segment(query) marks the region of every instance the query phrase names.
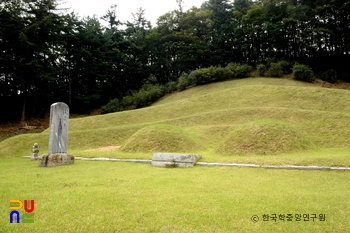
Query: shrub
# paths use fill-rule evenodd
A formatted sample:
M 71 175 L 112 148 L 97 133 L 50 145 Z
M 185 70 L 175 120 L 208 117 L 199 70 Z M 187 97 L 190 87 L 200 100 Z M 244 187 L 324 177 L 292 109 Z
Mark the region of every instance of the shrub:
M 133 93 L 132 98 L 133 96 L 133 102 L 137 109 L 143 107 L 148 106 L 151 101 L 151 98 L 148 92 L 142 89 L 141 89 L 138 91 Z
M 129 110 L 134 109 L 137 107 L 134 104 L 135 101 L 134 100 L 133 96 L 128 95 L 128 96 L 123 97 L 122 101 L 122 105 L 124 109 Z
M 117 98 L 112 100 L 106 105 L 101 107 L 101 114 L 105 114 L 107 113 L 133 109 L 148 106 L 160 98 L 165 94 L 165 87 L 159 84 L 151 84 L 150 82 L 146 82 L 142 87 L 142 88 L 137 91 L 132 91 L 130 95 L 124 96 L 120 102 Z M 176 84 L 174 81 L 172 85 Z
M 171 81 L 167 83 L 165 87 L 165 92 L 167 93 L 171 93 L 177 90 L 177 83 L 173 81 Z
M 269 75 L 272 77 L 281 77 L 283 73 L 281 66 L 280 67 L 279 63 L 271 63 L 270 66 L 269 71 Z
M 293 72 L 293 77 L 298 80 L 310 82 L 313 82 L 315 79 L 313 71 L 307 66 L 305 65 L 299 64 L 295 64 L 297 65 L 294 65 L 292 70 Z
M 177 88 L 178 91 L 182 91 L 185 90 L 188 85 L 189 85 L 188 78 L 189 77 L 188 74 L 184 73 L 179 77 L 178 81 Z
M 334 83 L 336 80 L 336 70 L 332 69 L 329 69 L 329 70 L 321 72 L 319 75 L 320 79 L 327 82 Z
M 142 89 L 143 90 L 148 94 L 148 105 L 152 104 L 154 102 L 163 96 L 164 96 L 165 92 L 165 87 L 159 84 L 153 84 L 155 85 L 147 84 L 149 85 L 144 85 Z
M 210 66 L 212 67 L 206 68 L 204 68 L 196 70 L 195 74 L 196 80 L 196 84 L 198 85 L 207 84 L 215 81 L 216 79 L 216 67 Z
M 131 96 L 127 96 L 123 98 L 122 102 L 124 107 L 128 109 L 139 108 L 151 105 L 154 102 L 163 96 L 165 92 L 165 88 L 161 85 L 157 84 L 151 85 L 153 84 L 145 83 L 142 88 L 137 91 L 134 91 Z
M 215 76 L 215 80 L 218 81 L 223 80 L 227 80 L 233 78 L 233 74 L 234 74 L 231 70 L 226 68 L 218 67 L 217 69 L 216 67 Z
M 228 68 L 216 67 L 212 66 L 208 68 L 203 68 L 192 71 L 189 76 L 189 80 L 191 80 L 191 84 L 193 83 L 199 85 L 201 85 L 210 83 L 218 81 L 225 80 L 229 79 L 233 77 L 233 72 Z
M 194 70 L 196 71 L 193 71 L 188 75 L 188 80 L 187 78 L 188 82 L 188 86 L 191 86 L 196 84 L 197 80 L 196 81 L 196 76 L 197 72 L 195 72 L 198 70 Z
M 267 70 L 266 66 L 264 64 L 260 64 L 257 66 L 257 70 L 259 74 L 259 76 L 264 76 L 264 75 Z
M 112 99 L 114 100 L 110 100 L 108 104 L 104 106 L 102 106 L 101 110 L 101 114 L 105 114 L 119 111 L 122 111 L 123 109 L 121 102 L 117 99 Z
M 239 65 L 235 63 L 232 63 L 232 62 L 228 64 L 227 65 L 225 68 L 230 71 L 232 72 L 233 76 L 234 76 L 235 71 Z
M 235 73 L 235 77 L 240 78 L 242 78 L 249 77 L 250 73 L 253 69 L 250 65 L 244 64 L 243 65 L 237 66 L 234 72 Z
M 290 62 L 283 60 L 279 62 L 278 61 L 279 67 L 280 65 L 282 72 L 283 70 L 283 74 L 288 74 L 292 71 L 291 70 L 292 67 Z

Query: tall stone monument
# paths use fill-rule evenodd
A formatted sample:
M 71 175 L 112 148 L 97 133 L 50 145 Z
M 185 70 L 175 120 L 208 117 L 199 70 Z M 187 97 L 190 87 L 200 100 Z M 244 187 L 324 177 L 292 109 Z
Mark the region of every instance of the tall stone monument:
M 74 156 L 67 154 L 68 129 L 69 113 L 69 107 L 65 103 L 59 102 L 51 105 L 50 112 L 50 126 L 49 141 L 49 145 L 48 154 L 42 155 L 39 159 L 39 166 L 46 166 L 48 167 L 53 166 L 57 166 L 67 164 L 74 164 Z
M 59 153 L 66 153 L 67 151 L 68 129 L 69 111 L 69 107 L 64 103 L 62 103 L 58 102 L 60 103 L 55 103 L 51 105 L 50 114 L 50 124 L 49 145 L 49 149 L 48 153 L 50 154 Z

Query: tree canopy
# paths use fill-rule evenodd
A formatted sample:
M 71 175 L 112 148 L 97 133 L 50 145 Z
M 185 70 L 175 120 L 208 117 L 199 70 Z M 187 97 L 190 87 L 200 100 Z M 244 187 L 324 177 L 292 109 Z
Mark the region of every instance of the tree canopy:
M 158 18 L 157 24 L 153 27 L 145 17 L 145 9 L 137 8 L 129 22 L 120 22 L 116 13 L 117 5 L 112 5 L 100 19 L 95 16 L 80 18 L 73 12 L 60 10 L 60 0 L 5 0 L 0 2 L 0 102 L 2 110 L 0 122 L 23 120 L 28 116 L 45 115 L 51 103 L 61 101 L 68 103 L 72 112 L 87 112 L 99 107 L 114 98 L 121 98 L 133 90 L 140 88 L 152 78 L 152 83 L 165 84 L 177 80 L 184 73 L 188 73 L 199 68 L 214 66 L 225 66 L 230 63 L 265 64 L 272 60 L 283 60 L 304 63 L 312 67 L 316 71 L 335 70 L 337 79 L 350 81 L 350 69 L 348 65 L 350 53 L 350 1 L 326 0 L 233 0 L 209 0 L 203 3 L 201 7 L 193 7 L 184 12 L 184 1 L 176 0 L 179 8 L 165 13 Z

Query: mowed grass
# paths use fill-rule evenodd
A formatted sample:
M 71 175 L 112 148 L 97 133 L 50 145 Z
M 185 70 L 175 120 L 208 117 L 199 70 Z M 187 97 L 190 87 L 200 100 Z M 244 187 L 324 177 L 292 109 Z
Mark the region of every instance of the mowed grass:
M 347 217 L 350 213 L 349 197 L 350 193 L 350 172 L 254 169 L 250 168 L 208 167 L 197 166 L 190 169 L 176 169 L 157 168 L 147 164 L 77 161 L 74 165 L 46 168 L 38 167 L 36 162 L 21 158 L 0 159 L 0 195 L 1 205 L 0 232 L 348 232 L 350 225 Z M 9 224 L 10 199 L 35 200 L 34 223 L 30 224 Z M 315 221 L 303 219 L 297 222 L 294 216 L 292 221 L 273 220 L 263 221 L 263 214 L 293 214 L 317 214 Z M 257 223 L 252 222 L 251 217 L 256 214 L 260 219 Z M 325 214 L 326 221 L 319 221 L 319 214 Z
M 307 83 L 285 79 L 261 78 L 249 78 L 238 80 L 234 80 L 195 87 L 182 92 L 177 92 L 165 97 L 150 107 L 129 111 L 75 119 L 71 119 L 69 123 L 69 129 L 68 152 L 76 156 L 151 159 L 151 151 L 200 153 L 203 157 L 202 161 L 229 162 L 245 162 L 261 164 L 271 163 L 276 164 L 316 165 L 331 166 L 335 165 L 344 166 L 350 166 L 350 131 L 348 127 L 350 120 L 350 96 L 348 90 L 324 88 Z M 31 154 L 30 149 L 34 142 L 39 143 L 40 153 L 46 153 L 48 141 L 48 129 L 42 133 L 21 135 L 0 142 L 0 158 L 11 158 Z

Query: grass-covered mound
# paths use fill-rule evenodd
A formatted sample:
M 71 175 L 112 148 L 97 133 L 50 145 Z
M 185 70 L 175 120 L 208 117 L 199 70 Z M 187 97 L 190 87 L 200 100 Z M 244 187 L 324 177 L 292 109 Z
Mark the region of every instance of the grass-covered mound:
M 145 153 L 148 152 L 194 152 L 203 150 L 204 148 L 199 140 L 193 135 L 179 127 L 174 126 L 166 124 L 156 124 L 158 125 L 153 125 L 142 128 L 132 135 L 120 149 L 121 151 L 130 153 L 137 152 Z
M 308 140 L 299 132 L 293 127 L 282 122 L 276 121 L 255 121 L 240 125 L 229 134 L 221 145 L 215 150 L 219 153 L 230 155 L 241 155 L 248 154 L 267 155 L 287 153 L 298 152 L 314 148 L 313 144 Z
M 350 148 L 350 131 L 347 126 L 350 121 L 350 91 L 319 87 L 312 84 L 293 80 L 269 78 L 248 78 L 222 82 L 199 86 L 180 92 L 171 94 L 149 107 L 134 110 L 102 115 L 81 118 L 69 119 L 68 152 L 76 156 L 151 159 L 151 151 L 200 153 L 203 157 L 201 161 L 254 163 L 259 164 L 270 164 L 331 165 L 350 166 L 349 154 Z M 30 150 L 34 142 L 39 142 L 40 154 L 47 153 L 49 131 L 47 130 L 41 133 L 16 136 L 0 142 L 0 158 L 17 157 L 31 154 Z M 246 144 L 230 147 L 232 148 L 242 148 L 237 152 L 225 147 L 221 148 L 224 142 L 233 142 L 228 139 L 233 136 L 239 138 L 254 129 L 247 130 L 247 126 L 254 127 L 246 122 L 257 122 L 263 119 L 273 122 L 285 122 L 285 127 L 273 125 L 261 126 L 263 131 L 258 134 L 248 133 Z M 305 143 L 305 138 L 310 140 L 318 150 L 309 150 L 309 144 Z M 244 153 L 253 156 L 226 156 Z M 280 141 L 285 132 L 287 141 Z M 292 139 L 296 134 L 299 139 Z M 236 130 L 242 130 L 235 135 Z M 267 155 L 256 156 L 263 153 Z
M 4 141 L 0 143 L 0 158 L 11 158 L 25 155 L 30 156 L 31 154 L 31 148 L 35 142 L 39 144 L 39 153 L 40 155 L 46 153 L 47 153 L 48 143 L 48 134 L 44 134 L 40 133 L 42 134 L 24 134 L 9 138 Z

